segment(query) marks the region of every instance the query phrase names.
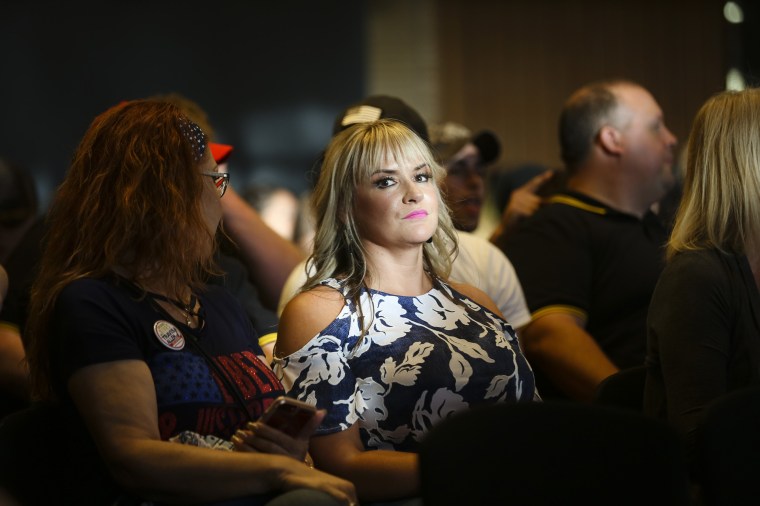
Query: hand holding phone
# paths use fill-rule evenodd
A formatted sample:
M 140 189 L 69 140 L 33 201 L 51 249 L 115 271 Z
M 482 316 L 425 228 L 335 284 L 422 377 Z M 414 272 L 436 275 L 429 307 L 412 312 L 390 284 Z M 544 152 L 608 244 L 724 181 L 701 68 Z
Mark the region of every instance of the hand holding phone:
M 273 402 L 261 416 L 259 421 L 271 427 L 275 428 L 288 435 L 295 438 L 300 434 L 303 429 L 312 419 L 316 413 L 316 408 L 304 402 L 288 397 L 280 396 Z

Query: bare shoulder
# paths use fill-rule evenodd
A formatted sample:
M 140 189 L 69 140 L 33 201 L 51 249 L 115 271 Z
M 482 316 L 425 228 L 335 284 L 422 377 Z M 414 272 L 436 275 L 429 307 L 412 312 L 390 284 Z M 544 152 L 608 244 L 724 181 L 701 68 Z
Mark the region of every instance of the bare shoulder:
M 335 289 L 325 286 L 319 286 L 297 295 L 288 303 L 283 311 L 278 328 L 277 347 L 276 355 L 282 357 L 293 353 L 298 350 L 333 321 L 338 315 L 345 304 L 344 296 Z
M 499 309 L 490 297 L 483 291 L 473 286 L 468 284 L 452 282 L 448 282 L 452 288 L 473 300 L 475 302 L 499 316 L 504 317 Z

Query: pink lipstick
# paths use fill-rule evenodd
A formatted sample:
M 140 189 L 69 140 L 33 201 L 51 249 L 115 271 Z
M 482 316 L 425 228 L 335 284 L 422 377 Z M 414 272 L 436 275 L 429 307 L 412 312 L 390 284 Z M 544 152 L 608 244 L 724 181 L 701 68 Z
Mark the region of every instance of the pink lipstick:
M 427 217 L 428 215 L 427 211 L 420 209 L 411 212 L 403 218 L 406 219 L 417 219 Z

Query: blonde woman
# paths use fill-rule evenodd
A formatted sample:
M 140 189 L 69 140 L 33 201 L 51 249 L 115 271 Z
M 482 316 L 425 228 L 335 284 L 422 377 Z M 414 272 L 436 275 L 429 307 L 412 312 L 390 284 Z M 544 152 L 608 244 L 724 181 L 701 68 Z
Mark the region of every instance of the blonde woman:
M 328 146 L 313 201 L 317 223 L 310 279 L 283 311 L 275 353 L 275 369 L 291 395 L 327 410 L 326 418 L 311 440 L 310 450 L 318 468 L 353 481 L 362 501 L 386 501 L 413 497 L 419 493 L 416 450 L 421 437 L 440 419 L 479 403 L 532 401 L 535 395 L 533 373 L 520 351 L 513 331 L 489 297 L 471 286 L 447 282 L 456 236 L 438 186 L 443 175 L 425 143 L 411 130 L 395 120 L 381 120 L 355 125 L 338 134 Z
M 670 420 L 685 435 L 692 451 L 699 421 L 706 405 L 726 392 L 758 383 L 760 378 L 760 296 L 757 291 L 760 280 L 760 89 L 750 89 L 742 92 L 724 92 L 708 100 L 696 116 L 689 139 L 683 195 L 667 250 L 668 263 L 660 278 L 651 302 L 648 319 L 648 375 L 645 396 L 645 408 L 650 413 Z

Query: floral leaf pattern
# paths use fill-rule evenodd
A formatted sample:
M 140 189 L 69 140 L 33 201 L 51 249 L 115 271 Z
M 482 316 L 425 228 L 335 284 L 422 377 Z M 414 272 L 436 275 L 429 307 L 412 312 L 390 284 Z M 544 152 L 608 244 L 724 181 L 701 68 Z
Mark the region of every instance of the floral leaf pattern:
M 428 293 L 415 297 L 398 296 L 372 290 L 362 292 L 359 302 L 365 316 L 366 331 L 363 337 L 353 302 L 348 298 L 338 317 L 297 352 L 275 361 L 275 370 L 290 394 L 329 412 L 316 434 L 326 434 L 343 430 L 358 422 L 363 445 L 367 448 L 415 451 L 422 437 L 436 423 L 454 413 L 480 403 L 529 401 L 537 398 L 532 371 L 519 349 L 513 330 L 505 321 L 441 282 Z M 339 281 L 332 279 L 323 283 L 342 291 Z
M 399 302 L 398 297 L 390 296 L 377 300 L 372 300 L 367 294 L 363 294 L 361 302 L 364 315 L 373 315 L 373 305 L 374 313 L 370 326 L 365 338 L 356 353 L 357 357 L 376 346 L 388 346 L 408 334 L 412 326 L 403 322 L 407 311 Z
M 449 367 L 455 379 L 455 391 L 460 391 L 468 383 L 473 371 L 470 363 L 466 360 L 462 354 L 456 352 L 452 352 L 450 361 L 449 362 Z
M 401 364 L 396 365 L 395 360 L 391 357 L 386 358 L 381 369 L 381 381 L 387 384 L 394 383 L 398 383 L 405 386 L 413 386 L 422 365 L 426 357 L 429 356 L 433 349 L 433 345 L 428 343 L 422 343 L 414 342 L 407 351 Z
M 431 397 L 429 403 L 427 400 L 427 392 L 424 392 L 415 405 L 412 415 L 412 424 L 416 439 L 419 441 L 435 423 L 469 407 L 461 395 L 446 389 L 438 389 Z
M 385 396 L 387 389 L 381 383 L 375 382 L 371 377 L 357 380 L 356 411 L 362 413 L 365 420 L 373 420 L 376 426 L 378 422 L 386 419 L 388 413 L 384 403 Z
M 506 395 L 506 391 L 508 386 L 510 377 L 508 376 L 500 375 L 493 378 L 486 391 L 485 399 L 489 399 L 496 398 L 500 400 Z

